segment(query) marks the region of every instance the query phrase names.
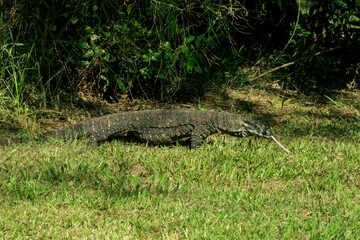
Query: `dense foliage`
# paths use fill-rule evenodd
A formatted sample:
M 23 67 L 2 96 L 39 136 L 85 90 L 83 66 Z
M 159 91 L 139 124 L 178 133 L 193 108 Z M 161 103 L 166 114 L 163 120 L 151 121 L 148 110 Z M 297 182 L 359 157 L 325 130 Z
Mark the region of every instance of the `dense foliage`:
M 291 62 L 297 62 L 290 67 L 278 71 L 282 77 L 292 75 L 281 79 L 306 90 L 308 85 L 314 82 L 328 85 L 358 81 L 360 64 L 359 55 L 360 2 L 353 0 L 339 0 L 301 1 L 301 6 L 296 0 L 262 1 L 230 0 L 187 0 L 183 1 L 171 0 L 114 0 L 98 1 L 80 0 L 24 1 L 1 1 L 0 26 L 1 49 L 0 54 L 0 89 L 3 97 L 9 96 L 19 101 L 41 98 L 45 104 L 62 90 L 74 93 L 81 91 L 96 93 L 108 100 L 117 99 L 122 93 L 162 100 L 176 96 L 184 96 L 184 92 L 199 93 L 213 82 L 224 82 L 230 79 L 235 84 L 245 83 L 249 78 L 249 72 L 241 70 L 257 64 L 261 71 Z

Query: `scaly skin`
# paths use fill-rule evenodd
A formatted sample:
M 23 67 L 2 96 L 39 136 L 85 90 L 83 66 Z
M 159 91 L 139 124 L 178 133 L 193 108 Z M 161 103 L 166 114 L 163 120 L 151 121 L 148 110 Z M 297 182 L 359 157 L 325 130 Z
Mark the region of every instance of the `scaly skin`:
M 99 117 L 59 129 L 52 130 L 45 133 L 32 136 L 34 138 L 56 138 L 65 140 L 77 137 L 88 136 L 90 144 L 97 144 L 114 135 L 131 135 L 142 141 L 157 144 L 173 142 L 180 138 L 190 137 L 191 149 L 199 148 L 205 139 L 210 135 L 218 132 L 240 137 L 244 137 L 251 134 L 267 138 L 272 137 L 272 132 L 261 123 L 252 119 L 233 114 L 222 112 L 187 110 L 167 110 L 147 110 L 112 114 Z M 13 137 L 15 138 L 8 138 L 0 139 L 0 145 L 7 145 L 24 142 L 29 138 Z

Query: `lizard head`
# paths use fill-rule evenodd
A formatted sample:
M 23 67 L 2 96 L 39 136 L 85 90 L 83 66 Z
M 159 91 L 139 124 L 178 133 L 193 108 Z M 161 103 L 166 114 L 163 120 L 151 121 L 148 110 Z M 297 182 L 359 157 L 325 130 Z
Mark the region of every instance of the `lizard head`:
M 277 141 L 273 135 L 272 131 L 264 125 L 258 121 L 247 118 L 242 117 L 240 121 L 241 121 L 241 128 L 237 129 L 238 130 L 233 130 L 231 134 L 235 136 L 244 137 L 248 135 L 248 133 L 250 133 L 261 137 L 270 138 L 274 140 L 276 144 L 277 144 L 284 150 L 289 154 L 291 153 L 289 150 L 284 147 L 281 143 Z
M 253 120 L 246 120 L 248 119 L 244 120 L 244 126 L 246 130 L 252 134 L 262 137 L 269 138 L 273 135 L 271 130 L 269 128 L 265 127 L 265 125 L 257 121 Z
M 255 120 L 247 118 L 241 117 L 240 122 L 241 120 L 241 128 L 233 130 L 232 130 L 230 134 L 236 136 L 240 137 L 244 137 L 250 134 L 256 135 L 261 137 L 270 138 L 272 135 L 272 131 L 263 124 Z M 236 120 L 239 121 L 239 119 Z
M 277 141 L 273 135 L 272 131 L 261 123 L 257 121 L 249 119 L 244 119 L 243 122 L 244 127 L 246 130 L 246 131 L 258 136 L 268 138 L 270 138 L 274 140 L 276 144 L 277 144 L 284 150 L 289 154 L 291 153 L 289 150 L 284 147 L 281 143 Z

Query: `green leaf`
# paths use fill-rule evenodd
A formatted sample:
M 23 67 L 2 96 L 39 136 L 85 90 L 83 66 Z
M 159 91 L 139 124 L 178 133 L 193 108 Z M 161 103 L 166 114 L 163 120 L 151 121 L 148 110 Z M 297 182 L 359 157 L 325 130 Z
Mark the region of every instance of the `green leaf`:
M 88 43 L 84 41 L 85 42 L 80 42 L 79 45 L 81 48 L 86 49 L 88 48 L 89 44 Z
M 170 42 L 167 41 L 163 43 L 164 48 L 172 49 L 171 48 L 171 46 Z
M 186 70 L 188 73 L 192 73 L 193 69 L 193 65 L 189 64 L 186 65 Z
M 107 77 L 103 75 L 101 75 L 100 78 L 106 81 L 106 85 L 108 86 L 109 85 L 109 81 Z
M 198 36 L 197 35 L 195 43 L 198 48 L 200 46 L 203 39 L 205 35 L 203 34 L 202 34 Z
M 187 44 L 188 43 L 192 42 L 195 38 L 195 36 L 193 35 L 188 36 L 186 39 Z
M 124 78 L 119 77 L 118 79 L 117 77 L 117 83 L 119 88 L 123 91 L 125 91 L 126 88 Z
M 163 73 L 159 73 L 158 76 L 158 78 L 163 79 L 167 78 L 166 77 Z
M 110 60 L 111 55 L 110 54 L 106 54 L 103 59 L 107 61 L 111 61 Z
M 190 47 L 186 46 L 182 48 L 181 52 L 187 54 L 189 52 L 189 48 Z
M 101 54 L 102 53 L 101 49 L 97 46 L 93 46 L 93 49 L 96 54 Z
M 81 65 L 85 66 L 89 66 L 90 64 L 90 62 L 88 61 L 81 61 Z
M 202 73 L 202 68 L 199 66 L 195 66 L 194 69 L 196 72 L 201 73 Z
M 93 50 L 89 50 L 84 54 L 83 55 L 84 58 L 89 58 L 94 56 L 94 51 Z
M 148 75 L 149 71 L 147 67 L 143 67 L 145 68 L 142 68 L 138 71 L 142 74 L 140 75 Z
M 97 40 L 99 38 L 98 35 L 94 34 L 90 34 L 92 35 L 89 35 L 89 38 L 93 41 Z
M 73 16 L 70 20 L 70 21 L 72 24 L 76 24 L 78 22 L 78 18 L 74 17 Z

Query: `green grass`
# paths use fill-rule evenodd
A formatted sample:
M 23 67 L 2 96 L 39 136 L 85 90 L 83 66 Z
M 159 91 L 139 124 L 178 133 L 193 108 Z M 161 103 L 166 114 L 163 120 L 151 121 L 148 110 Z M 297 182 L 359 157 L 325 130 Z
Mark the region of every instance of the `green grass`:
M 95 147 L 87 146 L 86 141 L 63 142 L 54 140 L 40 144 L 36 142 L 0 148 L 0 237 L 5 239 L 18 238 L 43 238 L 148 239 L 360 239 L 360 122 L 357 114 L 359 107 L 354 100 L 350 106 L 332 104 L 316 109 L 297 108 L 285 116 L 285 122 L 274 129 L 276 136 L 293 154 L 289 155 L 270 140 L 253 137 L 241 139 L 219 136 L 211 137 L 199 150 L 191 151 L 185 145 L 155 146 L 114 140 Z

